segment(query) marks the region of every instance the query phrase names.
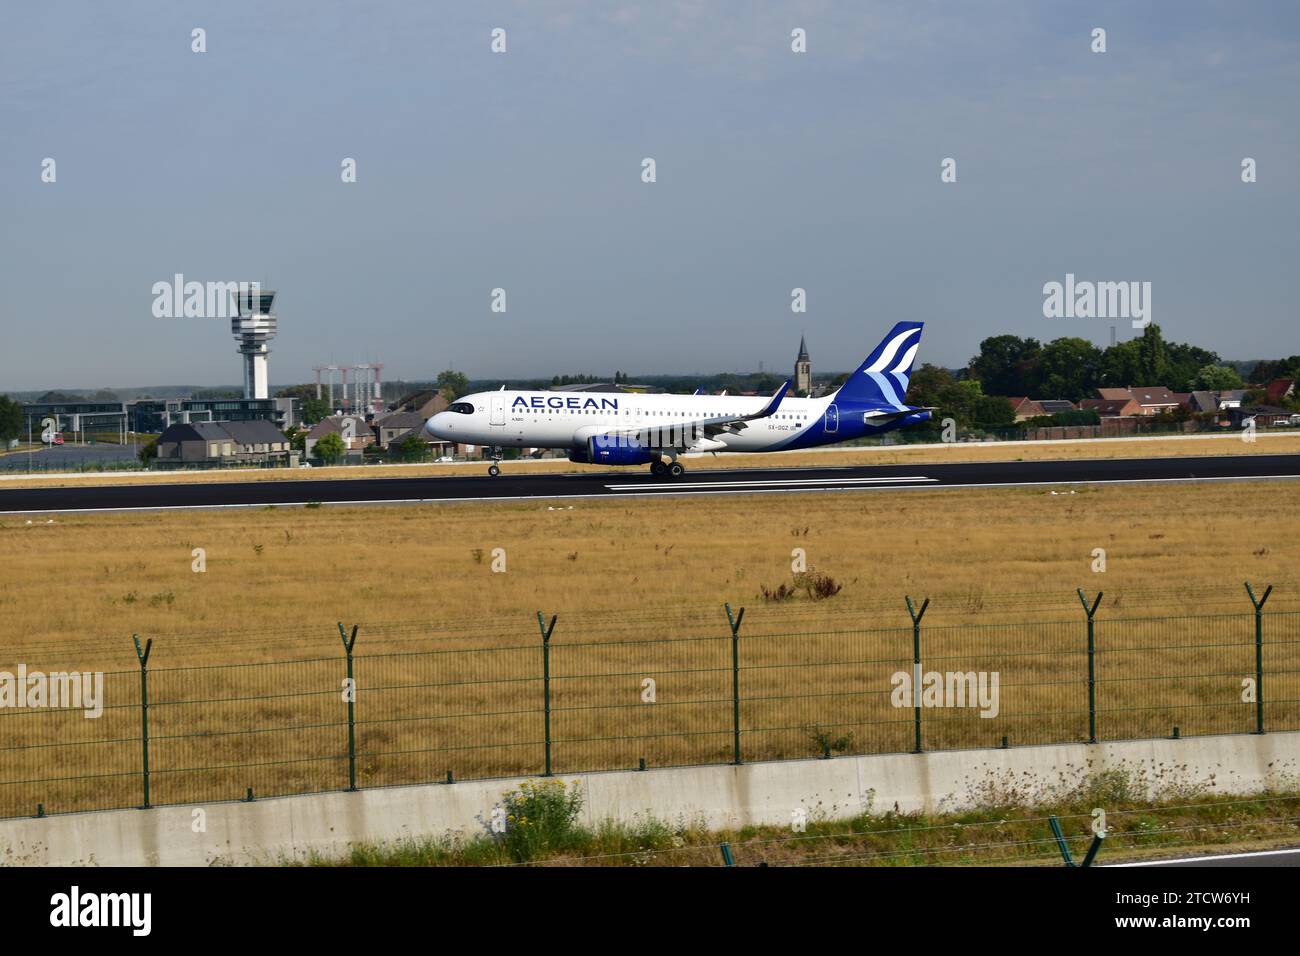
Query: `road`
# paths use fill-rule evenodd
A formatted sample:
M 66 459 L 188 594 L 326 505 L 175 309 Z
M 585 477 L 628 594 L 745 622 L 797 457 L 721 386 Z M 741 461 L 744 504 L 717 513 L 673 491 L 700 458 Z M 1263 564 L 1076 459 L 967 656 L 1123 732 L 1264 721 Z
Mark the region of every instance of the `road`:
M 181 509 L 305 504 L 311 502 L 345 504 L 438 502 L 815 492 L 875 491 L 926 488 L 959 488 L 1141 482 L 1171 483 L 1260 479 L 1285 484 L 1300 478 L 1300 455 L 1243 455 L 1214 457 L 923 464 L 790 469 L 692 470 L 680 479 L 657 478 L 646 473 L 616 472 L 561 475 L 509 475 L 510 463 L 503 463 L 504 475 L 495 479 L 486 476 L 277 480 L 247 482 L 105 485 L 0 490 L 0 514 L 94 511 Z

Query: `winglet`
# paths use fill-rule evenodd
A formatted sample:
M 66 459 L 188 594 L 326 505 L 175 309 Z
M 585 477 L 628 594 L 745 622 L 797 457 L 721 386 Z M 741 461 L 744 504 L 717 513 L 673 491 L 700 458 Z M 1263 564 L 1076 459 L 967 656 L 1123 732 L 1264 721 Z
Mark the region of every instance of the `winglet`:
M 697 387 L 694 392 L 693 395 L 697 396 L 703 393 L 703 387 Z
M 758 418 L 770 416 L 776 412 L 781 402 L 789 390 L 792 384 L 790 380 L 786 380 L 773 396 L 767 405 L 756 417 Z

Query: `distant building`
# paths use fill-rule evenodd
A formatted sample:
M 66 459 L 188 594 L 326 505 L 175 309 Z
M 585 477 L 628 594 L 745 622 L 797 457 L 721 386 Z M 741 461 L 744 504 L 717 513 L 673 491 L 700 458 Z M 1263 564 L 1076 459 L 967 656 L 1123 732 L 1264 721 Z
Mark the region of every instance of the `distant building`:
M 1038 402 L 1022 396 L 1008 397 L 1007 399 L 1012 409 L 1015 421 L 1021 421 L 1044 414 Z
M 1133 400 L 1140 410 L 1136 414 L 1147 415 L 1154 415 L 1174 410 L 1182 406 L 1179 400 L 1168 388 L 1161 386 L 1142 386 L 1125 388 L 1097 388 L 1098 398 L 1105 401 L 1116 401 Z
M 1234 408 L 1228 411 L 1229 419 L 1234 427 L 1241 427 L 1247 419 L 1254 419 L 1256 427 L 1266 427 L 1290 424 L 1293 414 L 1290 410 L 1280 407 L 1264 405 L 1248 405 Z
M 1043 414 L 1048 415 L 1062 414 L 1078 410 L 1076 406 L 1067 400 L 1054 400 L 1042 399 L 1037 402 Z
M 412 413 L 419 414 L 426 420 L 436 414 L 447 409 L 450 404 L 440 390 L 426 389 L 410 393 L 399 399 L 392 409 L 393 413 Z
M 1153 415 L 1177 409 L 1181 404 L 1168 388 L 1159 386 L 1135 387 L 1131 390 L 1133 398 L 1138 402 L 1144 415 Z
M 24 421 L 34 435 L 39 434 L 42 422 L 47 418 L 55 420 L 56 430 L 74 432 L 116 430 L 125 425 L 126 431 L 144 434 L 161 433 L 172 424 L 185 424 L 197 421 L 269 421 L 283 431 L 298 424 L 298 400 L 294 398 L 269 398 L 265 399 L 173 399 L 165 400 L 141 399 L 130 402 L 82 402 L 28 403 L 23 406 Z
M 810 357 L 807 350 L 805 339 L 802 335 L 799 350 L 794 367 L 794 389 L 796 393 L 805 394 L 811 394 L 812 390 L 811 365 Z
M 1095 410 L 1101 419 L 1108 419 L 1135 417 L 1142 414 L 1141 406 L 1130 396 L 1113 399 L 1084 399 L 1080 404 L 1081 410 Z
M 1047 416 L 1079 410 L 1074 404 L 1066 400 L 1057 400 L 1045 399 L 1035 400 L 1025 397 L 1011 397 L 1006 400 L 1010 403 L 1017 422 L 1040 416 Z
M 328 434 L 339 434 L 343 439 L 347 457 L 359 457 L 367 446 L 375 443 L 375 434 L 365 419 L 359 416 L 340 415 L 323 419 L 311 428 L 304 441 L 305 457 L 314 457 L 314 449 L 317 442 Z
M 1295 379 L 1278 379 L 1269 383 L 1265 391 L 1265 400 L 1271 404 L 1279 403 L 1293 396 L 1295 391 Z
M 290 445 L 288 438 L 272 423 L 264 420 L 238 422 L 200 422 L 173 425 L 164 430 L 157 440 L 157 464 L 163 467 L 190 464 L 219 465 L 289 463 Z
M 399 447 L 409 438 L 413 437 L 423 442 L 431 455 L 437 457 L 459 455 L 463 457 L 471 455 L 477 450 L 478 446 L 448 442 L 433 438 L 424 430 L 422 422 L 421 425 L 406 432 L 395 436 L 389 442 L 388 448 Z
M 235 398 L 217 399 L 183 399 L 161 400 L 141 399 L 126 405 L 132 431 L 144 433 L 160 432 L 172 424 L 200 421 L 269 421 L 283 431 L 295 427 L 300 423 L 298 398 L 280 398 L 244 399 Z
M 422 430 L 427 420 L 426 416 L 416 412 L 395 412 L 370 422 L 379 446 L 387 450 L 394 441 L 405 437 L 409 434 Z
M 1218 393 L 1218 406 L 1220 410 L 1240 409 L 1246 390 L 1242 389 L 1236 389 L 1234 390 L 1223 390 Z
M 132 430 L 126 404 L 119 402 L 86 402 L 25 403 L 22 407 L 24 431 L 35 438 L 41 435 L 46 420 L 53 420 L 55 432 L 84 433 L 88 431 L 96 432 Z

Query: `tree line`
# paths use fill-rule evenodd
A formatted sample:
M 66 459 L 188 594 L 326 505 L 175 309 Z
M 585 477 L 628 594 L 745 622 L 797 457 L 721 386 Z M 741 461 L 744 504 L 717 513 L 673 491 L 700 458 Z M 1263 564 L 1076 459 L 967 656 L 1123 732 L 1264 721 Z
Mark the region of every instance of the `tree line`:
M 1137 338 L 1101 349 L 1082 337 L 1061 337 L 1044 344 L 1035 339 L 1003 334 L 982 340 L 979 353 L 971 359 L 965 376 L 979 381 L 985 394 L 1075 401 L 1096 397 L 1099 387 L 1165 386 L 1174 392 L 1237 389 L 1245 385 L 1236 368 L 1223 362 L 1217 353 L 1189 344 L 1166 341 L 1158 325 L 1150 324 Z M 1291 359 L 1276 363 L 1259 363 L 1256 370 L 1267 373 L 1266 364 L 1281 367 Z

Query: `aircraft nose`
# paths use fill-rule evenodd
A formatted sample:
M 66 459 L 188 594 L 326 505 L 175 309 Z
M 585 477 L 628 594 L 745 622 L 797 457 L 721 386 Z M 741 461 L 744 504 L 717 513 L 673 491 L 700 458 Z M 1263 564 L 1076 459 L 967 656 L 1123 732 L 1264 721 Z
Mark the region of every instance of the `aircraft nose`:
M 449 416 L 448 413 L 441 412 L 432 416 L 425 424 L 425 431 L 430 435 L 436 438 L 445 438 L 445 432 L 449 430 L 447 420 Z

